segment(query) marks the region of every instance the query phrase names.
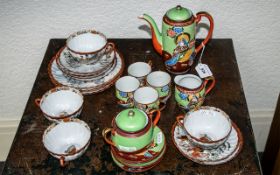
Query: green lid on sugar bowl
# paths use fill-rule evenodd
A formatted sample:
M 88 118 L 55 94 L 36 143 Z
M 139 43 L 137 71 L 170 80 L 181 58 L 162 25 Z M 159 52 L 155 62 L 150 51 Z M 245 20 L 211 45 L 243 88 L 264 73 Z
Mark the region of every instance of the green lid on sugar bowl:
M 148 122 L 148 118 L 146 114 L 140 110 L 136 108 L 130 108 L 125 110 L 124 110 L 119 113 L 115 120 L 117 127 L 124 131 L 129 132 L 136 132 L 142 130 L 146 126 Z
M 170 9 L 166 12 L 166 16 L 170 19 L 174 21 L 183 21 L 189 19 L 191 16 L 192 18 L 192 12 L 190 10 L 179 5 L 178 5 L 175 7 Z

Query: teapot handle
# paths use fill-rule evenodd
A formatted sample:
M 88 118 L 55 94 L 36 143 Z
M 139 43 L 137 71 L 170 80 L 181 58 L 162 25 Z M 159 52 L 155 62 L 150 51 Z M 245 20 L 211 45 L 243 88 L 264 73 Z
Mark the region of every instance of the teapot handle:
M 112 132 L 112 128 L 105 128 L 104 130 L 103 128 L 102 135 L 105 141 L 109 144 L 113 146 L 115 146 L 115 145 L 112 141 L 111 139 L 107 138 L 109 132 Z
M 153 125 L 156 126 L 160 118 L 161 114 L 160 110 L 152 110 L 149 112 L 149 116 L 152 118 L 153 117 L 153 113 L 157 113 L 154 120 L 153 121 Z
M 209 13 L 205 12 L 199 12 L 196 14 L 196 18 L 195 21 L 197 25 L 200 21 L 202 17 L 206 17 L 209 20 L 210 26 L 207 36 L 201 43 L 200 45 L 196 47 L 195 51 L 196 55 L 203 47 L 204 44 L 205 46 L 207 42 L 208 42 L 212 35 L 214 26 L 214 21 L 212 17 Z

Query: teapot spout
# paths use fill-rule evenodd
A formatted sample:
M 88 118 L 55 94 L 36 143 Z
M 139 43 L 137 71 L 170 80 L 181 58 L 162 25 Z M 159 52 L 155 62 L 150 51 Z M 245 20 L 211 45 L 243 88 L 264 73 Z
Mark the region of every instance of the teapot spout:
M 153 45 L 156 51 L 161 55 L 162 55 L 162 35 L 159 30 L 154 20 L 153 19 L 153 18 L 146 14 L 144 14 L 142 15 L 137 18 L 142 19 L 143 19 L 147 21 L 149 24 L 151 28 L 152 32 L 152 39 Z

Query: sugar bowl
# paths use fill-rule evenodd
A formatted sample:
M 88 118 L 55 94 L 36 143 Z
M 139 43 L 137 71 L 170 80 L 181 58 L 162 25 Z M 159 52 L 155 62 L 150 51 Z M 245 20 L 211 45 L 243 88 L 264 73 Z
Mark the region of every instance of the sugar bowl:
M 103 129 L 102 135 L 107 143 L 115 147 L 122 152 L 128 152 L 132 153 L 140 151 L 151 145 L 153 140 L 153 131 L 159 120 L 161 114 L 159 110 L 153 110 L 150 115 L 156 114 L 154 119 L 152 119 L 152 116 L 148 116 L 145 112 L 136 108 L 129 108 L 122 111 L 113 119 L 112 124 L 112 128 L 107 128 Z M 108 136 L 111 132 L 110 137 Z

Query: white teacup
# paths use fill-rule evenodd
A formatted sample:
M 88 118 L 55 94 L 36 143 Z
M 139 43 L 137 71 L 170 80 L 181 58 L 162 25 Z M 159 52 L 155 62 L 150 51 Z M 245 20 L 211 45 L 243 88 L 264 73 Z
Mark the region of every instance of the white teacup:
M 171 84 L 171 76 L 166 72 L 160 71 L 157 71 L 150 73 L 147 77 L 146 81 L 147 85 L 152 87 L 156 89 L 159 95 L 160 101 L 166 103 L 171 94 L 170 88 Z
M 180 126 L 186 131 L 186 135 L 189 140 L 195 145 L 204 149 L 211 149 L 216 148 L 225 142 L 229 136 L 232 129 L 231 121 L 229 117 L 225 112 L 220 109 L 214 107 L 204 106 L 199 109 L 195 111 L 191 111 L 184 115 L 177 116 L 177 121 Z
M 146 77 L 151 71 L 152 70 L 151 65 L 152 63 L 151 62 L 147 63 L 143 62 L 136 62 L 132 64 L 128 67 L 128 73 L 129 75 L 134 77 L 138 79 L 140 82 L 141 86 L 144 86 L 145 85 L 145 81 Z
M 150 112 L 158 109 L 161 110 L 165 107 L 165 104 L 162 104 L 164 106 L 161 106 L 161 102 L 160 104 L 158 92 L 153 88 L 151 87 L 142 87 L 138 89 L 134 92 L 133 98 L 134 100 L 134 106 L 137 108 L 142 110 L 148 114 L 152 113 Z
M 115 46 L 112 42 L 107 42 L 107 39 L 105 35 L 99 32 L 92 30 L 84 30 L 75 33 L 69 36 L 66 42 L 66 45 L 72 57 L 81 63 L 92 64 L 96 63 L 104 54 L 108 55 L 112 54 L 110 53 L 115 50 Z
M 71 118 L 75 118 L 79 116 L 82 110 L 83 104 L 83 95 L 76 89 L 68 87 L 56 87 L 46 92 L 42 97 L 43 98 L 38 98 L 35 100 L 35 104 L 40 108 L 46 118 L 51 121 L 56 121 L 67 120 Z
M 79 157 L 85 152 L 88 147 L 90 143 L 91 132 L 89 126 L 84 122 L 78 119 L 70 119 L 69 121 L 65 122 L 55 123 L 51 125 L 44 131 L 43 138 L 43 142 L 44 146 L 48 151 L 51 155 L 60 160 L 60 164 L 61 166 L 65 166 L 65 162 L 73 160 Z
M 139 80 L 134 77 L 130 76 L 124 76 L 117 80 L 116 84 L 115 82 L 116 92 L 116 96 L 118 99 L 118 104 L 125 107 L 133 107 L 133 95 L 134 91 L 138 89 L 140 87 L 140 83 Z

